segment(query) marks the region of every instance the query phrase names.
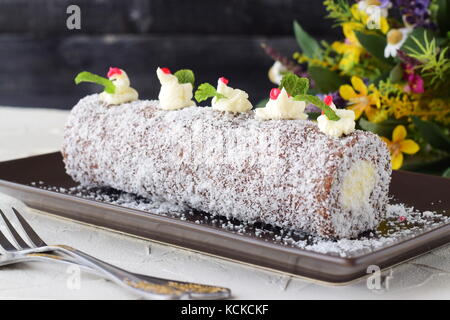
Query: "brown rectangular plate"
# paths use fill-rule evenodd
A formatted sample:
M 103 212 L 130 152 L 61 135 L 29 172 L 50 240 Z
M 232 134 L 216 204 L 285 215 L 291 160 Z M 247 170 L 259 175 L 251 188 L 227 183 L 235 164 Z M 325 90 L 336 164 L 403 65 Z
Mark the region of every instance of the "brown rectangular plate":
M 251 226 L 234 221 L 228 221 L 196 212 L 182 216 L 160 215 L 109 203 L 98 198 L 96 200 L 60 191 L 78 186 L 65 172 L 61 154 L 51 153 L 12 161 L 0 162 L 0 191 L 19 199 L 31 207 L 64 217 L 90 224 L 218 256 L 317 280 L 334 283 L 346 283 L 365 275 L 368 265 L 376 265 L 383 269 L 394 265 L 445 244 L 450 240 L 450 219 L 445 219 L 437 223 L 424 227 L 411 225 L 411 232 L 405 236 L 372 250 L 345 256 L 329 253 L 324 253 L 297 247 L 279 240 L 283 230 L 269 226 Z M 443 213 L 442 217 L 448 218 L 450 207 L 450 179 L 399 171 L 393 172 L 390 194 L 396 200 L 422 211 L 430 210 Z M 308 241 L 308 235 L 294 233 L 290 233 L 291 239 Z M 113 197 L 119 195 L 120 191 L 102 189 Z M 232 228 L 240 223 L 243 228 Z M 383 226 L 389 225 L 390 221 L 384 221 Z

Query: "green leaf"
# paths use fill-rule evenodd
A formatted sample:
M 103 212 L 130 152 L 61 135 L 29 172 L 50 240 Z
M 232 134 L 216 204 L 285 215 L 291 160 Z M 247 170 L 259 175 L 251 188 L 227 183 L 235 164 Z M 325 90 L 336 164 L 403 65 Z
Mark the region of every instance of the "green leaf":
M 442 177 L 449 178 L 450 178 L 450 167 L 448 168 L 443 172 Z
M 450 19 L 449 21 L 450 13 L 450 0 L 436 0 L 436 3 L 438 7 L 438 10 L 436 16 L 437 23 L 439 27 L 440 33 L 444 36 L 446 32 L 450 30 Z
M 174 73 L 174 74 L 177 78 L 179 83 L 181 84 L 186 83 L 190 83 L 194 86 L 195 81 L 195 77 L 193 71 L 188 69 L 181 69 Z
M 308 92 L 309 86 L 309 80 L 306 78 L 301 78 L 294 74 L 289 72 L 284 75 L 281 81 L 280 87 L 285 89 L 290 96 L 295 96 L 301 94 L 305 94 Z
M 384 121 L 379 123 L 374 123 L 369 121 L 362 117 L 361 117 L 358 123 L 360 127 L 364 130 L 372 132 L 380 136 L 389 137 L 391 137 L 392 133 L 392 132 L 396 126 L 401 124 L 404 125 L 407 123 L 405 121 L 390 119 Z
M 369 34 L 363 33 L 359 31 L 355 31 L 355 34 L 361 46 L 365 48 L 372 56 L 376 58 L 380 61 L 385 64 L 393 64 L 394 62 L 392 58 L 387 59 L 384 55 L 384 51 L 387 43 L 386 38 L 382 36 L 374 34 Z
M 404 162 L 401 169 L 404 170 L 417 172 L 427 174 L 431 174 L 435 175 L 442 176 L 443 172 L 450 166 L 450 157 L 431 155 L 427 153 L 425 154 L 417 154 L 413 156 L 409 156 L 404 158 Z
M 265 98 L 267 99 L 263 99 L 256 104 L 255 108 L 261 108 L 265 107 L 269 100 L 269 98 Z
M 310 58 L 315 58 L 322 59 L 322 50 L 318 42 L 307 33 L 300 25 L 297 21 L 294 21 L 293 26 L 296 40 L 304 55 Z
M 98 84 L 103 86 L 104 87 L 104 91 L 110 94 L 114 94 L 116 88 L 113 82 L 113 81 L 86 71 L 82 71 L 84 72 L 81 72 L 76 76 L 74 81 L 77 85 L 82 82 L 89 82 Z
M 326 104 L 319 98 L 317 96 L 304 94 L 302 94 L 295 96 L 294 99 L 300 101 L 304 101 L 308 103 L 313 104 L 320 108 L 325 114 L 328 118 L 330 120 L 336 121 L 340 119 L 332 108 Z
M 403 69 L 400 63 L 393 68 L 391 70 L 389 74 L 389 80 L 393 83 L 397 83 L 402 81 L 403 77 Z
M 426 47 L 425 35 L 428 40 L 430 40 L 434 38 L 434 34 L 429 30 L 425 30 L 424 28 L 415 28 L 409 35 L 405 42 L 404 43 L 401 48 L 401 50 L 405 51 L 408 55 L 414 52 L 422 52 L 420 46 L 425 47 Z
M 308 72 L 315 83 L 315 87 L 320 93 L 327 94 L 338 90 L 340 86 L 346 83 L 345 79 L 341 77 L 338 73 L 322 67 L 314 66 L 308 67 Z
M 209 98 L 215 97 L 218 99 L 225 98 L 227 97 L 222 94 L 218 93 L 215 87 L 208 83 L 202 83 L 198 88 L 195 93 L 195 98 L 197 102 L 201 102 L 208 99 Z
M 450 152 L 450 138 L 445 135 L 438 125 L 432 122 L 422 120 L 415 116 L 411 116 L 414 124 L 420 133 L 423 138 L 433 147 L 445 151 Z
M 309 88 L 309 79 L 303 77 L 298 79 L 297 84 L 296 90 L 294 91 L 294 95 L 299 94 L 305 94 L 308 92 Z
M 372 84 L 373 82 L 376 86 L 380 81 L 386 81 L 390 76 L 390 74 L 391 70 L 387 70 L 389 71 L 386 71 L 382 73 L 374 79 L 373 78 Z

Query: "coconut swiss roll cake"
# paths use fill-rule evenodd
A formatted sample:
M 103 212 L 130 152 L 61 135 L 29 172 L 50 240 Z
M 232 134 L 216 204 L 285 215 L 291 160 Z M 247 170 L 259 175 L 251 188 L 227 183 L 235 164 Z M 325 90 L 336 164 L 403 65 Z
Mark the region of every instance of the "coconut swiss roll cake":
M 168 68 L 157 68 L 157 75 L 161 85 L 159 100 L 138 100 L 138 94 L 131 86 L 127 74 L 120 68 L 110 68 L 107 79 L 84 71 L 76 77 L 75 82 L 94 82 L 105 86 L 104 92 L 85 97 L 73 108 L 66 124 L 62 151 L 67 173 L 83 186 L 106 186 L 148 198 L 168 201 L 190 209 L 247 222 L 257 222 L 309 232 L 325 237 L 344 238 L 355 237 L 362 232 L 376 228 L 385 214 L 391 173 L 390 156 L 386 145 L 377 135 L 355 129 L 354 111 L 335 108 L 330 95 L 323 100 L 308 94 L 309 80 L 289 74 L 283 78 L 281 88 L 274 88 L 265 107 L 254 110 L 245 91 L 228 86 L 228 79 L 220 76 L 216 87 L 206 83 L 201 84 L 195 93 L 197 102 L 212 98 L 211 107 L 197 107 L 193 99 L 194 73 L 189 69 L 180 70 L 173 74 Z M 306 102 L 315 104 L 323 111 L 316 121 L 307 120 L 308 116 L 305 112 Z
M 99 95 L 95 94 L 82 99 L 71 111 L 65 130 L 64 143 L 62 150 L 67 172 L 75 181 L 87 186 L 107 186 L 146 197 L 156 197 L 215 215 L 221 215 L 247 221 L 256 221 L 303 230 L 324 236 L 341 238 L 357 236 L 360 232 L 375 228 L 383 216 L 387 201 L 391 170 L 389 153 L 384 143 L 374 134 L 357 130 L 340 138 L 331 137 L 321 132 L 316 123 L 308 120 L 290 120 L 260 121 L 255 118 L 254 111 L 238 114 L 219 112 L 207 107 L 188 107 L 174 111 L 160 110 L 158 101 L 137 101 L 111 106 L 102 101 Z

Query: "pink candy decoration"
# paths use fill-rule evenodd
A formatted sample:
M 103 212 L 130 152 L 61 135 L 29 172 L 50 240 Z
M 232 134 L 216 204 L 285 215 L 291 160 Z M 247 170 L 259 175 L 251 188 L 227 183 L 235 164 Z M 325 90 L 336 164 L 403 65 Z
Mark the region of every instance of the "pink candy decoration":
M 270 92 L 270 99 L 275 100 L 276 100 L 281 92 L 281 90 L 277 88 L 272 88 Z
M 326 97 L 325 95 L 324 102 L 325 104 L 329 106 L 333 103 L 333 99 L 331 95 L 327 95 Z
M 171 72 L 169 68 L 164 68 L 166 67 L 162 68 L 161 67 L 161 71 L 166 74 L 171 74 Z
M 229 81 L 228 79 L 224 77 L 220 77 L 219 80 L 220 81 L 226 85 L 230 82 Z
M 107 72 L 107 77 L 110 78 L 115 75 L 118 74 L 116 75 L 120 75 L 122 74 L 122 70 L 118 68 L 114 67 L 110 67 L 108 73 Z

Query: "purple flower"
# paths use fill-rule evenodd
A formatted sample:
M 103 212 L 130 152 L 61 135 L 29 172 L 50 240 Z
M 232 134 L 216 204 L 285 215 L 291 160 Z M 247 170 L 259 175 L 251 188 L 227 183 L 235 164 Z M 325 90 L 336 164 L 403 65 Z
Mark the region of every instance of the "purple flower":
M 345 100 L 341 97 L 338 91 L 336 91 L 329 94 L 332 98 L 332 101 L 337 108 L 340 109 L 345 108 L 347 104 Z M 312 104 L 307 104 L 305 108 L 305 112 L 310 113 L 322 113 L 322 110 L 318 107 Z M 325 94 L 317 94 L 317 98 L 318 97 L 322 100 L 324 100 L 327 95 Z
M 289 71 L 295 74 L 300 77 L 309 77 L 309 76 L 302 66 L 283 55 L 277 50 L 271 46 L 268 45 L 262 42 L 261 46 L 267 55 L 273 59 L 274 61 L 278 61 Z
M 332 98 L 335 105 L 338 109 L 343 108 L 345 108 L 347 104 L 347 102 L 340 96 L 339 91 L 334 91 L 336 92 L 331 93 Z
M 321 109 L 318 107 L 312 104 L 307 104 L 305 108 L 305 112 L 310 113 L 321 113 Z
M 389 0 L 382 0 L 378 1 L 380 2 L 380 7 L 383 8 L 389 8 L 391 4 L 391 1 Z
M 430 14 L 429 10 L 430 0 L 395 0 L 394 5 L 399 9 L 405 20 L 407 24 L 413 25 L 419 27 L 431 28 L 435 28 L 434 24 L 430 19 Z
M 397 50 L 397 56 L 400 60 L 406 64 L 411 66 L 414 67 L 419 65 L 423 63 L 419 61 L 419 60 L 408 55 L 405 51 L 401 50 Z

